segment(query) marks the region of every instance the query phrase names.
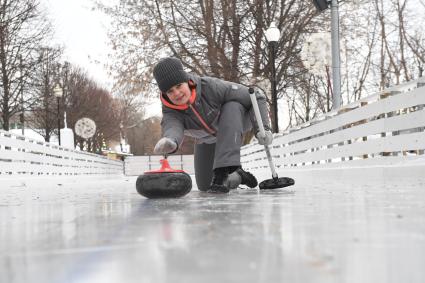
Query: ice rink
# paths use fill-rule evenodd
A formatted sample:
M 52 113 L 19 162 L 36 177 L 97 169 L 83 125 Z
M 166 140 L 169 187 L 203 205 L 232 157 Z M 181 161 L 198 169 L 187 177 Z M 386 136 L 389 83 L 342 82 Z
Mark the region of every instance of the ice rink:
M 75 180 L 71 182 L 53 181 L 28 181 L 16 182 L 0 188 L 0 282 L 10 283 L 25 282 L 144 282 L 268 282 L 370 282 L 376 283 L 425 282 L 425 173 L 425 166 L 377 167 L 339 170 L 295 171 L 284 172 L 296 179 L 296 186 L 272 191 L 238 189 L 227 195 L 213 195 L 195 190 L 182 199 L 149 200 L 136 193 L 134 176 L 99 181 Z M 259 174 L 259 181 L 270 177 L 268 171 Z

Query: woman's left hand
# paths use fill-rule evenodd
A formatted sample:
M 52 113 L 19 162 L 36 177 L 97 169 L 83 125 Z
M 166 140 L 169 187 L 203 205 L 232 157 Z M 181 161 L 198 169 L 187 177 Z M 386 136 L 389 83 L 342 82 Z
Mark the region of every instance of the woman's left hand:
M 256 135 L 257 140 L 258 138 L 258 143 L 262 145 L 268 145 L 272 144 L 273 139 L 273 135 L 271 131 L 269 130 L 265 130 L 264 135 L 261 135 L 261 134 L 259 131 Z

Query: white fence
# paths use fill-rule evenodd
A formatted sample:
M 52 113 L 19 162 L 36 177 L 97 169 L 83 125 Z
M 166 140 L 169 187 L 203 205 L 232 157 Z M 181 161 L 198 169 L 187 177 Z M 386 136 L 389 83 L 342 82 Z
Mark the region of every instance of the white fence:
M 27 138 L 23 136 L 0 130 L 0 178 L 5 177 L 28 176 L 89 176 L 123 174 L 123 161 L 112 160 L 102 156 L 66 148 L 45 142 L 42 142 Z
M 124 172 L 126 176 L 134 176 L 143 174 L 146 171 L 159 169 L 161 166 L 159 160 L 163 158 L 162 156 L 158 155 L 152 155 L 150 156 L 130 156 L 125 158 L 124 165 Z M 189 174 L 194 174 L 193 155 L 170 155 L 168 159 L 170 166 L 174 169 L 179 169 L 184 171 Z
M 330 112 L 316 119 L 275 136 L 272 148 L 272 153 L 277 169 L 291 168 L 292 169 L 357 167 L 389 165 L 417 159 L 425 160 L 424 150 L 425 146 L 425 80 L 411 82 L 391 88 L 343 107 L 337 111 Z M 255 142 L 243 147 L 241 151 L 241 161 L 245 169 L 253 171 L 268 168 L 268 162 L 264 151 L 264 147 Z M 125 158 L 125 175 L 139 175 L 148 170 L 154 170 L 160 167 L 159 161 L 163 156 L 134 156 Z M 193 155 L 175 155 L 167 157 L 172 168 L 184 170 L 190 174 L 194 174 Z
M 330 113 L 276 136 L 271 149 L 277 169 L 292 168 L 326 168 L 357 167 L 379 165 L 389 165 L 416 159 L 425 160 L 425 91 L 424 82 L 414 81 L 376 94 L 343 107 L 339 111 Z M 124 163 L 97 155 L 65 148 L 55 145 L 30 139 L 10 132 L 0 131 L 0 177 L 31 176 L 83 176 L 123 174 L 123 169 L 126 176 L 142 175 L 145 171 L 159 169 L 161 156 L 131 156 L 126 158 Z M 242 148 L 241 160 L 245 169 L 253 171 L 269 167 L 263 147 L 255 142 Z M 172 168 L 185 170 L 188 174 L 194 174 L 193 155 L 175 155 L 167 157 Z
M 319 168 L 346 167 L 370 165 L 388 165 L 413 159 L 424 158 L 425 140 L 425 89 L 423 81 L 416 81 L 392 88 L 345 106 L 338 111 L 334 111 L 316 119 L 292 129 L 282 134 L 276 135 L 272 147 L 272 153 L 277 168 Z M 267 161 L 263 146 L 255 143 L 243 147 L 241 160 L 244 167 L 249 170 L 255 170 L 268 167 Z

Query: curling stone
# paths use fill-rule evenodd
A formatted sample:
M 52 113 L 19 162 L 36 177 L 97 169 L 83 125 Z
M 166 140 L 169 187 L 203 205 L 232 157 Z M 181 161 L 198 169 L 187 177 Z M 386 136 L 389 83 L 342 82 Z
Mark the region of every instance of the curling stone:
M 167 159 L 160 160 L 161 166 L 159 170 L 148 171 L 138 177 L 136 183 L 136 188 L 138 193 L 148 198 L 176 198 L 183 197 L 191 191 L 192 187 L 192 179 L 187 173 L 182 170 L 176 170 L 171 168 Z

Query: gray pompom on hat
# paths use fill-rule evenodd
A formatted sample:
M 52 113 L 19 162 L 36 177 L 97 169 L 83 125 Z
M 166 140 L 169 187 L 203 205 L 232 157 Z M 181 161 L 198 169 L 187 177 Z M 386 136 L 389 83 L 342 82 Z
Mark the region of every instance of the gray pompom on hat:
M 174 86 L 181 83 L 189 81 L 189 77 L 187 73 L 183 70 L 183 66 L 180 60 L 176 58 L 172 57 L 168 57 L 160 60 L 154 68 L 153 73 L 155 79 L 158 85 L 160 90 L 164 93 Z

